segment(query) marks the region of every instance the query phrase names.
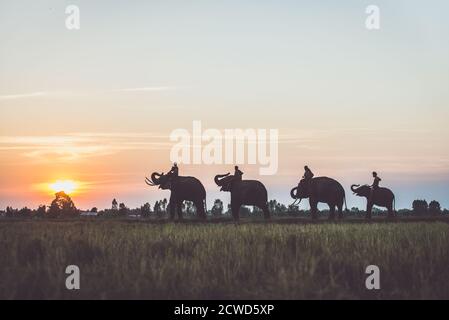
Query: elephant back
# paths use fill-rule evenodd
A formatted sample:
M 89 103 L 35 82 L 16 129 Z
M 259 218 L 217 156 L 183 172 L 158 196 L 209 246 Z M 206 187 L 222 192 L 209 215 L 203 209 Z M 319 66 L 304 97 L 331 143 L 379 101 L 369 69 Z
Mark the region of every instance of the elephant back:
M 376 193 L 380 195 L 381 197 L 388 198 L 394 198 L 394 195 L 392 191 L 388 188 L 383 187 L 379 187 L 376 191 Z
M 267 190 L 266 188 L 260 181 L 256 180 L 242 180 L 234 185 L 235 190 L 234 188 L 232 191 L 234 193 L 239 194 L 244 198 L 252 198 L 260 200 L 258 201 L 266 202 L 268 197 L 267 194 Z
M 317 191 L 324 192 L 335 192 L 342 193 L 344 196 L 344 189 L 342 185 L 337 181 L 335 179 L 323 176 L 324 177 L 316 177 L 311 180 L 311 188 Z
M 205 199 L 206 195 L 206 193 L 205 189 L 203 185 L 197 178 L 189 176 L 179 176 L 175 182 L 174 181 L 172 190 L 173 191 L 184 194 L 192 195 L 196 197 L 198 197 L 202 199 Z

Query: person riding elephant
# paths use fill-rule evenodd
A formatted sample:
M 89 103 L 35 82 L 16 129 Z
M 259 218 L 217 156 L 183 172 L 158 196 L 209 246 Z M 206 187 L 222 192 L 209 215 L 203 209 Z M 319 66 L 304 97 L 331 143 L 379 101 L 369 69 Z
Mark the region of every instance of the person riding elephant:
M 204 186 L 197 178 L 189 176 L 178 176 L 177 164 L 174 164 L 172 170 L 167 174 L 155 172 L 152 173 L 150 178 L 145 179 L 146 184 L 150 186 L 157 186 L 163 190 L 170 190 L 171 192 L 169 203 L 169 215 L 171 220 L 173 220 L 177 212 L 179 219 L 182 219 L 182 206 L 184 201 L 189 201 L 193 202 L 196 208 L 196 211 L 200 219 L 206 220 L 206 192 Z
M 318 210 L 317 206 L 319 202 L 326 203 L 329 207 L 329 219 L 335 219 L 335 209 L 338 208 L 338 217 L 343 219 L 343 203 L 346 207 L 346 201 L 344 188 L 342 186 L 338 181 L 328 177 L 313 177 L 308 180 L 304 178 L 299 182 L 297 186 L 290 191 L 291 197 L 296 201 L 300 201 L 304 198 L 309 198 L 312 219 L 317 219 Z
M 382 180 L 373 172 L 374 181 L 372 185 L 363 185 L 355 184 L 351 185 L 351 190 L 358 196 L 366 198 L 367 200 L 366 218 L 371 220 L 372 210 L 374 205 L 387 208 L 389 218 L 394 218 L 395 214 L 395 196 L 393 192 L 389 189 L 384 187 L 380 187 L 378 183 Z
M 372 172 L 372 175 L 374 179 L 373 182 L 372 186 L 371 184 L 370 200 L 372 200 L 374 192 L 379 189 L 379 184 L 382 179 L 378 176 L 377 172 L 373 171 L 375 172 Z
M 243 173 L 239 168 L 238 166 L 235 166 L 234 177 L 235 181 L 241 181 L 242 179 Z
M 170 175 L 174 177 L 178 177 L 179 171 L 178 167 L 176 162 L 175 162 L 172 167 L 170 171 L 169 170 L 168 175 Z
M 372 187 L 374 190 L 379 188 L 379 184 L 382 179 L 378 176 L 377 172 L 372 172 L 372 175 L 374 179 L 373 182 Z
M 263 211 L 265 219 L 270 219 L 270 213 L 268 207 L 268 197 L 266 188 L 260 181 L 254 180 L 242 180 L 243 173 L 235 165 L 235 172 L 233 177 L 230 173 L 216 175 L 214 179 L 215 183 L 220 187 L 220 191 L 229 192 L 231 193 L 231 209 L 234 220 L 239 221 L 239 210 L 242 205 L 251 206 L 256 206 Z
M 309 187 L 312 180 L 314 176 L 313 172 L 310 169 L 306 164 L 304 167 L 304 174 L 302 178 L 302 181 L 305 188 L 306 192 L 308 192 Z
M 304 174 L 302 178 L 305 180 L 310 181 L 314 176 L 313 172 L 310 169 L 307 165 L 305 167 L 304 165 L 304 170 L 305 170 Z

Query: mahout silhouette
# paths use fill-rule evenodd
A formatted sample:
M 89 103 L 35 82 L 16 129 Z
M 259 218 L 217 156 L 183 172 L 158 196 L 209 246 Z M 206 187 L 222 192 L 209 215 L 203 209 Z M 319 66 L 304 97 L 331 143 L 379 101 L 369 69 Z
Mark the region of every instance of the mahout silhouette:
M 377 190 L 379 187 L 380 182 L 382 179 L 378 176 L 377 172 L 373 171 L 372 174 L 373 178 L 373 182 L 371 186 L 371 190 L 369 198 L 369 201 L 372 201 L 373 194 L 375 190 Z
M 234 169 L 234 178 L 237 180 L 241 181 L 242 179 L 242 177 L 244 173 L 241 170 L 240 171 L 238 166 L 235 166 Z
M 259 207 L 264 213 L 264 219 L 270 219 L 270 213 L 268 207 L 267 191 L 264 185 L 260 181 L 254 180 L 242 180 L 242 173 L 236 165 L 235 170 L 238 175 L 230 175 L 230 173 L 218 175 L 215 176 L 214 181 L 220 187 L 220 191 L 231 192 L 231 207 L 232 215 L 235 221 L 239 221 L 239 210 L 242 205 L 251 205 Z
M 388 208 L 388 217 L 390 218 L 394 217 L 395 206 L 394 208 L 395 198 L 394 194 L 389 188 L 380 187 L 372 188 L 372 186 L 366 185 L 352 184 L 351 189 L 356 195 L 361 197 L 365 197 L 367 200 L 366 218 L 371 220 L 372 209 L 373 205 L 384 207 Z
M 194 203 L 197 212 L 200 219 L 205 220 L 206 218 L 206 192 L 204 186 L 197 178 L 189 176 L 179 176 L 176 163 L 168 174 L 154 172 L 151 174 L 151 178 L 146 178 L 145 181 L 149 186 L 159 186 L 160 189 L 171 190 L 169 205 L 170 219 L 173 220 L 177 212 L 179 219 L 182 219 L 182 201 L 191 201 Z
M 175 162 L 172 167 L 168 174 L 169 175 L 173 176 L 174 177 L 178 177 L 179 173 L 179 170 L 176 162 Z
M 317 206 L 319 202 L 326 203 L 329 207 L 330 210 L 329 219 L 335 219 L 335 207 L 338 207 L 338 217 L 343 219 L 343 204 L 344 202 L 346 207 L 345 192 L 341 184 L 337 181 L 328 177 L 313 177 L 306 179 L 304 178 L 300 180 L 297 187 L 293 188 L 290 192 L 291 197 L 297 201 L 301 202 L 302 199 L 309 198 L 312 219 L 317 219 Z
M 305 180 L 311 180 L 314 176 L 314 175 L 310 168 L 306 165 L 305 167 L 304 165 L 304 174 L 302 178 Z

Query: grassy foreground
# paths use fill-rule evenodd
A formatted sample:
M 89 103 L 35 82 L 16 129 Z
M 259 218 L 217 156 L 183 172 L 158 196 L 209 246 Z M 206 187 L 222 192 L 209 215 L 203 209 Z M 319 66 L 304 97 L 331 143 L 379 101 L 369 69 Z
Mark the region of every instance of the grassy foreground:
M 351 224 L 241 224 L 171 224 L 130 223 L 117 221 L 74 221 L 62 222 L 40 221 L 0 222 L 0 298 L 67 299 L 137 299 L 360 299 L 432 299 L 436 298 L 449 299 L 449 224 L 440 222 Z M 69 292 L 65 287 L 65 267 L 70 264 L 78 265 L 81 271 L 81 290 Z M 380 267 L 381 290 L 368 291 L 365 287 L 365 268 L 372 263 Z

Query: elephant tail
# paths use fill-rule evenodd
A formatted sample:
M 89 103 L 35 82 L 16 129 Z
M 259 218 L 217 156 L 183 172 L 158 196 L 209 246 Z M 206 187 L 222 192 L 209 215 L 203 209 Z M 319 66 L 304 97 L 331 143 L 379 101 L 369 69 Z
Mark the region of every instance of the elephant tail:
M 393 211 L 396 212 L 395 205 L 395 197 L 393 194 Z

